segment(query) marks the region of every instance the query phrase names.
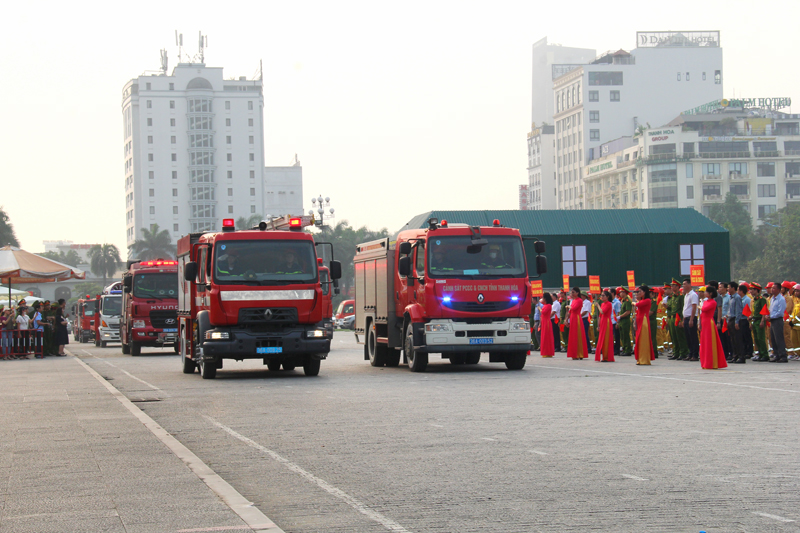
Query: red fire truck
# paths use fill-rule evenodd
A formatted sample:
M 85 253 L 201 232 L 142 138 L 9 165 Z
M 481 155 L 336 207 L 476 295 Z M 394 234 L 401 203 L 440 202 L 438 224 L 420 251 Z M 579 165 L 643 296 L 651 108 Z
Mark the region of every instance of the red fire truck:
M 178 310 L 180 350 L 184 373 L 193 373 L 198 366 L 203 379 L 213 379 L 225 360 L 262 359 L 270 371 L 289 370 L 302 365 L 306 375 L 313 376 L 319 373 L 320 361 L 329 355 L 331 337 L 323 322 L 326 303 L 320 282 L 315 243 L 311 234 L 303 232 L 302 228 L 313 223 L 313 217 L 286 217 L 268 222 L 261 222 L 257 228 L 236 232 L 233 219 L 224 219 L 222 232 L 188 234 L 178 241 L 178 271 L 179 287 Z M 332 259 L 329 264 L 330 278 L 334 280 L 341 277 L 341 264 Z
M 177 278 L 178 262 L 174 260 L 156 259 L 144 261 L 128 261 L 128 270 L 123 276 L 122 282 L 124 295 L 120 325 L 120 335 L 123 353 L 135 356 L 140 355 L 142 347 L 157 347 L 172 346 L 178 354 L 178 328 L 177 324 L 178 282 Z
M 478 364 L 482 352 L 489 352 L 489 362 L 504 362 L 508 369 L 517 370 L 524 367 L 530 346 L 531 289 L 522 239 L 518 230 L 501 226 L 497 219 L 491 227 L 477 227 L 430 219 L 428 229 L 412 229 L 400 232 L 395 242 L 386 238 L 358 245 L 355 258 L 356 314 L 356 335 L 364 334 L 364 358 L 374 366 L 397 366 L 400 361 L 401 349 L 411 371 L 421 372 L 426 369 L 430 354 L 438 353 L 453 364 Z M 537 276 L 547 270 L 544 241 L 534 242 Z
M 94 340 L 95 332 L 95 322 L 98 300 L 86 294 L 86 297 L 79 299 L 76 305 L 76 317 L 73 323 L 73 332 L 75 340 L 79 342 L 84 343 Z

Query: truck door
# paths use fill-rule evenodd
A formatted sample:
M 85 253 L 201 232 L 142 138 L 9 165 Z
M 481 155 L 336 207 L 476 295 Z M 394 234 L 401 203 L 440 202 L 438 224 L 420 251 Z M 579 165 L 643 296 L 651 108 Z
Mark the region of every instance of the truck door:
M 425 241 L 419 241 L 415 248 L 414 275 L 418 278 L 415 282 L 411 296 L 413 297 L 412 302 L 416 302 L 420 304 L 424 307 L 425 303 L 425 288 L 424 283 L 426 283 L 425 278 L 426 273 L 425 268 Z

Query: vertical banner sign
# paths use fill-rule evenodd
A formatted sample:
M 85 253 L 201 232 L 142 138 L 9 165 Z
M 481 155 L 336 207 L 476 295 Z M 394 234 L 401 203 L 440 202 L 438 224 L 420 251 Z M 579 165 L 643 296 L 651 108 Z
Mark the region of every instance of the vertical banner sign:
M 628 286 L 629 290 L 633 291 L 634 290 L 636 286 L 635 281 L 634 271 L 632 269 L 631 271 L 627 271 L 627 278 Z
M 595 294 L 599 294 L 601 291 L 600 281 L 599 276 L 589 276 L 590 293 Z
M 543 280 L 531 280 L 532 297 L 539 297 L 539 298 L 543 297 L 544 292 L 543 291 Z
M 704 275 L 704 265 L 690 265 L 690 278 L 692 286 L 705 286 Z
M 569 275 L 563 275 L 563 291 L 568 293 L 570 289 L 569 284 Z

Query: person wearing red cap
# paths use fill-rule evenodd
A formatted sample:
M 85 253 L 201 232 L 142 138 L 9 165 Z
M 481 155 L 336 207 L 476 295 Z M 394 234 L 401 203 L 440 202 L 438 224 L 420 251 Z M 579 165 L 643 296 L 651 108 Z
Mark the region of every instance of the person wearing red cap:
M 767 300 L 761 294 L 762 287 L 757 283 L 753 282 L 750 286 L 750 290 L 752 299 L 750 320 L 752 333 L 754 341 L 754 352 L 752 361 L 760 361 L 764 362 L 769 361 L 769 353 L 766 341 L 767 335 L 767 331 L 762 324 L 763 317 L 762 310 L 767 304 Z
M 792 333 L 790 317 L 794 308 L 794 302 L 792 298 L 792 293 L 794 285 L 794 282 L 786 280 L 781 283 L 781 294 L 784 298 L 786 303 L 786 309 L 784 317 L 784 340 L 787 352 L 790 355 L 794 355 L 792 340 Z

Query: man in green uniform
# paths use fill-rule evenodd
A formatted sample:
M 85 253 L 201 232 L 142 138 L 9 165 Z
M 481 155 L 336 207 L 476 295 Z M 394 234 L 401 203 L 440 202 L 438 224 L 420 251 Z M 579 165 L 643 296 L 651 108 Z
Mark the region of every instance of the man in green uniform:
M 633 304 L 630 299 L 628 290 L 624 287 L 619 287 L 618 294 L 621 300 L 621 310 L 618 322 L 618 327 L 620 332 L 621 356 L 631 356 L 633 352 L 631 342 L 631 332 Z
M 683 310 L 685 302 L 685 296 L 681 290 L 681 283 L 673 278 L 672 283 L 674 298 L 672 305 L 673 320 L 679 320 L 679 325 L 674 326 L 675 337 L 673 343 L 675 348 L 673 358 L 680 360 L 689 360 L 688 344 L 683 326 Z
M 757 283 L 754 282 L 750 284 L 750 291 L 752 299 L 752 313 L 750 317 L 752 335 L 754 343 L 754 353 L 752 359 L 754 361 L 769 361 L 769 354 L 766 342 L 766 330 L 760 325 L 763 317 L 761 314 L 762 310 L 768 301 L 761 295 L 762 287 Z
M 563 325 L 563 331 L 561 331 L 561 338 L 563 346 L 564 351 L 566 351 L 568 347 L 569 327 L 566 321 L 569 311 L 569 301 L 565 292 L 562 291 L 561 296 L 561 306 L 559 320 L 560 320 L 559 325 Z
M 671 286 L 668 282 L 663 285 L 663 292 L 662 305 L 664 306 L 665 312 L 664 319 L 667 321 L 665 330 L 666 334 L 663 345 L 665 353 L 669 352 L 671 356 L 673 351 L 672 336 L 672 331 L 669 326 L 668 322 L 669 304 L 672 293 Z

